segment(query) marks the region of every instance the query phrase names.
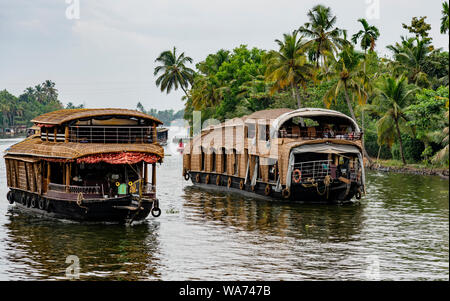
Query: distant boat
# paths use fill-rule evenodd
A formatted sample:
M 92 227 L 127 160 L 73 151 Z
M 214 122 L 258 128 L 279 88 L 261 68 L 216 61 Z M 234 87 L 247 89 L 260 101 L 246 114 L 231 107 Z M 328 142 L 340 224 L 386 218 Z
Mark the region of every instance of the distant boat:
M 185 144 L 190 141 L 191 141 L 192 138 L 191 137 L 183 136 L 175 136 L 174 138 L 173 136 L 172 142 L 177 144 L 181 141 L 180 140 Z
M 168 128 L 161 127 L 157 127 L 157 139 L 159 144 L 163 146 L 167 145 L 168 139 Z

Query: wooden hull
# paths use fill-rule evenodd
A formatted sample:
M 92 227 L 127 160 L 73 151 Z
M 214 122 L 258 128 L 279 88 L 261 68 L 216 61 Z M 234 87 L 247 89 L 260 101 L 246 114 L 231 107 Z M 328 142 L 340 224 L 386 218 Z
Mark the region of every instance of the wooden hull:
M 219 184 L 216 183 L 217 174 L 189 171 L 189 178 L 195 186 L 202 188 L 224 192 L 230 192 L 239 193 L 246 196 L 271 200 L 290 201 L 302 203 L 350 203 L 359 190 L 355 182 L 348 185 L 344 183 L 335 183 L 331 184 L 327 192 L 324 185 L 319 184 L 318 187 L 305 187 L 300 184 L 293 184 L 291 187 L 291 192 L 289 196 L 283 196 L 281 191 L 275 191 L 276 184 L 269 185 L 271 189 L 267 189 L 268 184 L 258 181 L 253 189 L 249 183 L 241 187 L 242 178 L 224 175 L 220 176 Z M 231 183 L 227 182 L 230 177 Z M 209 180 L 206 179 L 209 174 Z
M 8 201 L 15 204 L 22 209 L 41 214 L 54 218 L 72 220 L 82 222 L 104 222 L 123 223 L 131 221 L 137 221 L 145 219 L 150 213 L 154 203 L 159 201 L 156 199 L 144 199 L 141 204 L 140 208 L 138 208 L 138 202 L 129 195 L 117 198 L 99 199 L 83 199 L 81 202 L 67 198 L 56 198 L 15 189 L 11 189 L 8 193 Z

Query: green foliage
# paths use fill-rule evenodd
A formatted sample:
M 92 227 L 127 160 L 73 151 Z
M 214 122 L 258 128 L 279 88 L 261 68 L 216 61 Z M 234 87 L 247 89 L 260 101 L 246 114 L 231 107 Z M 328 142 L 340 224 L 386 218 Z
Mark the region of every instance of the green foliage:
M 39 115 L 64 108 L 58 98 L 58 94 L 54 83 L 47 79 L 44 83 L 31 87 L 25 89 L 24 93 L 17 97 L 11 94 L 6 90 L 0 91 L 0 104 L 1 114 L 0 125 L 4 128 L 20 126 L 22 125 L 27 126 L 31 126 L 32 124 L 30 120 Z
M 279 46 L 277 50 L 249 49 L 244 45 L 230 51 L 223 49 L 209 55 L 202 61 L 196 64 L 197 73 L 193 75 L 192 85 L 185 97 L 184 118 L 192 123 L 193 110 L 201 110 L 203 120 L 213 118 L 221 121 L 250 114 L 255 111 L 273 108 L 292 108 L 305 107 L 328 108 L 345 113 L 357 121 L 364 133 L 364 144 L 369 156 L 384 159 L 401 159 L 403 163 L 426 160 L 427 164 L 435 160 L 448 162 L 448 117 L 448 110 L 445 106 L 448 101 L 449 54 L 433 46 L 429 33 L 431 26 L 426 23 L 426 17 L 413 17 L 410 25 L 402 24 L 414 37 L 400 37 L 399 41 L 387 47 L 392 53 L 392 57 L 380 57 L 375 50 L 375 44 L 380 35 L 377 28 L 369 25 L 365 19 L 357 19 L 363 28 L 353 35 L 349 42 L 346 31 L 336 27 L 337 18 L 328 6 L 316 5 L 307 14 L 308 22 L 290 34 L 284 34 L 281 40 L 275 40 Z M 441 32 L 448 32 L 448 2 L 443 2 Z M 360 45 L 364 53 L 354 50 L 356 42 Z
M 164 125 L 170 125 L 171 121 L 179 119 L 182 119 L 184 116 L 184 110 L 181 110 L 176 112 L 172 109 L 168 110 L 159 111 L 155 109 L 145 110 L 144 106 L 139 102 L 138 102 L 137 106 L 137 110 L 150 115 L 158 119 L 164 123 Z
M 422 154 L 425 149 L 424 143 L 417 139 L 413 138 L 406 134 L 402 134 L 403 147 L 405 158 L 408 163 L 420 162 L 422 158 Z M 396 142 L 391 149 L 392 154 L 392 158 L 396 160 L 401 160 L 400 145 Z

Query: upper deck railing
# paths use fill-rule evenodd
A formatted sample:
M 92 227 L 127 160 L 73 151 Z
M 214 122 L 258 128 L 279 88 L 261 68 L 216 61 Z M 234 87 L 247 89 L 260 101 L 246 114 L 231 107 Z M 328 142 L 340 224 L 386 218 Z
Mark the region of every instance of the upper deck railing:
M 334 132 L 313 130 L 315 131 L 308 130 L 290 131 L 284 130 L 280 130 L 279 135 L 280 138 L 292 138 L 297 139 L 299 138 L 304 140 L 325 139 L 330 138 L 328 139 L 332 139 L 351 140 L 352 141 L 361 139 L 363 134 L 362 132 L 342 132 L 338 131 Z
M 154 143 L 154 128 L 147 126 L 132 126 L 128 127 L 122 126 L 71 126 L 69 129 L 69 142 L 86 143 L 124 143 L 122 144 L 131 143 Z

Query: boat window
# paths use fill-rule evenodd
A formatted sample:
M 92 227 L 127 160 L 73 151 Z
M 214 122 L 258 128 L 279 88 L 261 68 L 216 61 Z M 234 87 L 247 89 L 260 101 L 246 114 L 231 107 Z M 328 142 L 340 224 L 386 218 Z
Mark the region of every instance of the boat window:
M 227 158 L 226 149 L 224 148 L 223 147 L 221 151 L 222 155 L 222 173 L 227 173 Z
M 216 171 L 216 153 L 214 149 L 212 149 L 211 154 L 211 171 L 214 172 Z
M 259 139 L 263 141 L 268 141 L 270 138 L 270 126 L 268 125 L 259 125 Z
M 205 169 L 205 153 L 203 147 L 200 147 L 201 157 L 201 170 L 204 171 Z
M 239 159 L 236 149 L 233 149 L 233 175 L 238 175 L 239 165 Z
M 256 133 L 256 129 L 255 124 L 249 123 L 251 124 L 247 124 L 246 126 L 248 130 L 247 133 L 247 138 L 250 138 L 251 139 L 255 137 Z

